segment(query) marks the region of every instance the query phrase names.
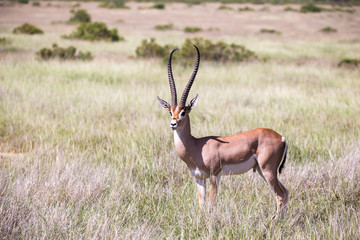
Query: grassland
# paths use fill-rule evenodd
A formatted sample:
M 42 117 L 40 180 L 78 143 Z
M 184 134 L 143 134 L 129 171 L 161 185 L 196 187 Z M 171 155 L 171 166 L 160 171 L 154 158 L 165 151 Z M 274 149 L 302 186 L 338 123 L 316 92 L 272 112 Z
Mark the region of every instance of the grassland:
M 358 67 L 337 67 L 342 58 L 360 58 L 359 8 L 352 14 L 335 12 L 303 15 L 295 12 L 285 12 L 281 6 L 269 6 L 267 13 L 259 10 L 264 6 L 250 5 L 255 11 L 243 13 L 216 10 L 221 4 L 209 4 L 190 7 L 185 4 L 166 4 L 165 10 L 147 9 L 153 3 L 127 3 L 129 9 L 119 10 L 98 8 L 96 3 L 81 3 L 81 7 L 88 10 L 94 20 L 106 22 L 111 28 L 116 27 L 121 35 L 125 35 L 126 41 L 117 43 L 61 39 L 61 35 L 71 32 L 75 26 L 50 23 L 69 19 L 70 3 L 62 3 L 46 6 L 41 2 L 41 14 L 33 14 L 40 9 L 29 6 L 0 6 L 0 38 L 6 38 L 0 44 L 0 239 L 281 239 L 360 239 L 360 119 L 360 71 Z M 289 154 L 281 180 L 291 193 L 287 216 L 278 222 L 271 220 L 276 206 L 272 191 L 257 174 L 252 172 L 239 176 L 223 177 L 216 211 L 198 212 L 194 182 L 186 166 L 177 156 L 173 148 L 172 133 L 168 126 L 170 118 L 157 103 L 156 95 L 170 100 L 166 65 L 159 59 L 134 59 L 136 48 L 144 37 L 154 37 L 161 43 L 179 45 L 190 35 L 182 31 L 183 27 L 192 23 L 205 29 L 218 27 L 219 31 L 203 31 L 194 35 L 243 45 L 256 53 L 262 60 L 243 63 L 222 64 L 203 62 L 189 97 L 199 93 L 199 105 L 191 114 L 192 132 L 195 136 L 214 135 L 226 135 L 259 127 L 272 128 L 286 137 L 289 144 Z M 53 42 L 65 47 L 73 44 L 79 51 L 92 51 L 94 61 L 38 61 L 35 54 L 40 48 L 49 47 Z M 43 36 L 13 35 L 12 29 L 26 21 L 31 22 L 44 30 Z M 178 89 L 183 89 L 192 71 L 192 67 L 174 64 L 173 69 Z M 170 32 L 154 30 L 155 25 L 173 23 L 176 28 Z M 264 35 L 259 33 L 260 28 L 272 28 L 281 31 L 281 35 Z M 333 26 L 339 31 L 330 35 L 317 31 L 323 26 Z M 233 10 L 245 6 L 232 4 Z M 238 27 L 227 23 L 235 20 Z

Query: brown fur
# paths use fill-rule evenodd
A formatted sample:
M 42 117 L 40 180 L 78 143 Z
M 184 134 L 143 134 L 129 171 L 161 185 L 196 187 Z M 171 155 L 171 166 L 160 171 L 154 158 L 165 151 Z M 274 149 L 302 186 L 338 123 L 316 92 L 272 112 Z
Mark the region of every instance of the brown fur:
M 218 176 L 221 172 L 224 166 L 237 164 L 247 162 L 252 156 L 256 155 L 257 163 L 250 168 L 255 168 L 271 187 L 277 197 L 278 207 L 276 218 L 278 218 L 285 210 L 288 199 L 288 192 L 284 186 L 278 181 L 278 170 L 285 155 L 286 143 L 282 141 L 282 136 L 270 129 L 260 128 L 225 137 L 211 136 L 196 138 L 191 135 L 190 121 L 189 114 L 192 108 L 191 106 L 184 107 L 176 106 L 172 106 L 168 109 L 172 114 L 171 119 L 173 124 L 176 122 L 175 134 L 174 138 L 176 151 L 179 156 L 192 171 L 199 170 L 205 174 L 197 177 L 203 178 L 210 178 L 210 201 L 213 205 L 216 201 L 216 196 L 218 188 Z M 182 110 L 185 110 L 185 115 L 181 116 Z M 198 194 L 200 205 L 201 198 L 201 194 Z

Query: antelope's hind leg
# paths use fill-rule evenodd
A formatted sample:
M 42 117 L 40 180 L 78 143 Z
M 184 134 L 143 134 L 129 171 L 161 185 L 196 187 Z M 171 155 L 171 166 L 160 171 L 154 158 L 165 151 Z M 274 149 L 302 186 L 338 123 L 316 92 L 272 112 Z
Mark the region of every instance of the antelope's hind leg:
M 274 217 L 274 219 L 276 219 L 283 218 L 286 213 L 288 200 L 288 192 L 287 190 L 281 183 L 278 179 L 277 173 L 277 169 L 273 170 L 267 169 L 265 169 L 257 165 L 257 169 L 259 173 L 269 185 L 275 194 L 277 199 L 277 213 Z
M 211 205 L 211 207 L 215 207 L 216 206 L 217 194 L 220 181 L 220 179 L 221 175 L 219 173 L 216 177 L 215 175 L 210 176 L 210 192 L 209 196 Z

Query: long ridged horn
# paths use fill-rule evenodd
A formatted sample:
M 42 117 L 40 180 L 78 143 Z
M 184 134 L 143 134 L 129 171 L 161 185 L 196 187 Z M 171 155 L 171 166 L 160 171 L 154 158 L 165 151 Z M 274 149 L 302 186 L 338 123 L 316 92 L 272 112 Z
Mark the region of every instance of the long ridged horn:
M 191 77 L 188 82 L 182 95 L 179 106 L 184 107 L 186 103 L 187 98 L 191 87 L 194 81 L 199 67 L 200 61 L 200 53 L 198 47 L 194 45 L 195 49 L 196 47 L 197 55 L 197 61 L 193 72 Z
M 173 49 L 169 56 L 168 65 L 168 75 L 170 88 L 171 92 L 172 106 L 177 105 L 177 95 L 175 83 L 173 77 L 172 69 L 171 64 L 171 60 L 173 53 L 179 48 L 174 48 L 176 49 Z

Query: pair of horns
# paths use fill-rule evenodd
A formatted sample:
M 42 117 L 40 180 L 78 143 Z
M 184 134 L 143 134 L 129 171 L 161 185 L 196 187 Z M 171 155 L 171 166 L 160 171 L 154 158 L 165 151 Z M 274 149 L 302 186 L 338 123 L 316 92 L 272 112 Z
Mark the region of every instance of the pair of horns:
M 199 67 L 200 61 L 200 53 L 198 48 L 194 45 L 196 49 L 197 53 L 197 59 L 195 67 L 190 79 L 189 80 L 182 95 L 179 106 L 184 107 L 186 103 L 187 98 L 192 85 L 194 81 Z M 171 64 L 171 60 L 173 53 L 179 48 L 174 48 L 176 49 L 173 49 L 169 56 L 168 65 L 168 73 L 170 89 L 171 90 L 172 106 L 177 105 L 177 96 L 175 83 L 173 77 L 172 69 Z

